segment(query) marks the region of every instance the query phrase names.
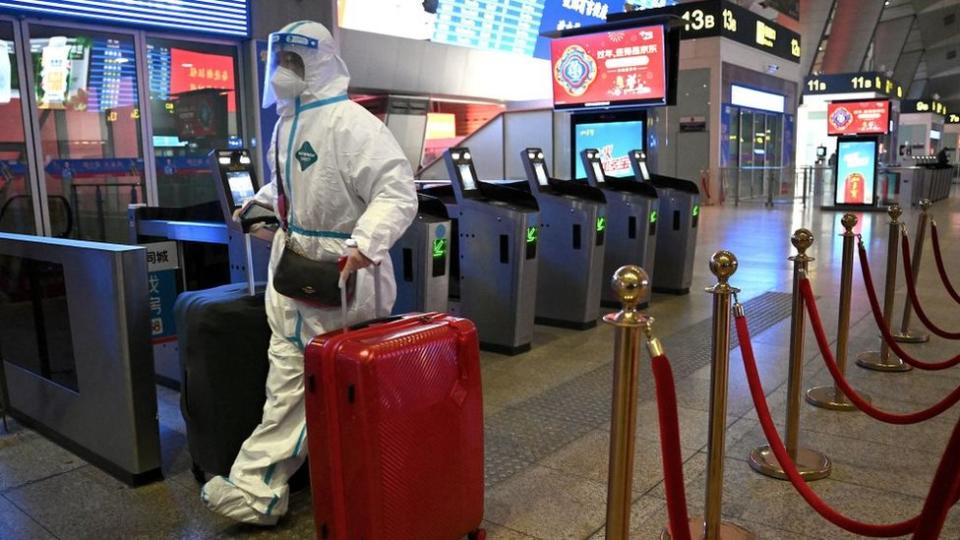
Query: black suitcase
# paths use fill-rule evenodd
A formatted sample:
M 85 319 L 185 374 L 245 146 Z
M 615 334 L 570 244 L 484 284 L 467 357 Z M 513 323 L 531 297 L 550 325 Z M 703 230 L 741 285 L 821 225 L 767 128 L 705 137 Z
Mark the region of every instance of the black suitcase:
M 247 283 L 237 283 L 200 291 L 185 292 L 178 297 L 174 309 L 178 336 L 181 373 L 181 410 L 186 426 L 189 450 L 193 461 L 193 472 L 198 481 L 205 481 L 204 474 L 227 476 L 243 442 L 261 421 L 269 363 L 267 353 L 271 334 L 264 307 L 264 284 L 257 284 L 255 296 L 249 296 Z

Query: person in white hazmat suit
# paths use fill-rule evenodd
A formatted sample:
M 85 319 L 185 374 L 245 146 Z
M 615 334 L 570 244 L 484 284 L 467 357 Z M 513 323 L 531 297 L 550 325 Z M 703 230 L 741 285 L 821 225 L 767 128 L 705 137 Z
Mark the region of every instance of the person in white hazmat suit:
M 270 363 L 262 421 L 244 443 L 228 477 L 215 477 L 202 488 L 201 498 L 211 510 L 238 521 L 260 525 L 273 525 L 288 511 L 289 479 L 306 459 L 304 392 L 304 347 L 314 336 L 389 312 L 397 294 L 388 250 L 412 222 L 418 207 L 411 166 L 388 128 L 368 111 L 347 99 L 349 74 L 329 31 L 319 23 L 302 21 L 291 24 L 270 36 L 269 62 L 263 107 L 275 105 L 280 116 L 271 141 L 270 168 L 279 168 L 253 200 L 278 208 L 276 183 L 282 178 L 288 202 L 288 234 L 300 252 L 316 260 L 336 260 L 343 255 L 349 257 L 341 279 L 351 272 L 358 271 L 355 296 L 349 308 L 348 321 L 343 321 L 340 308 L 319 309 L 280 295 L 272 287 L 273 272 L 285 245 L 285 232 L 279 230 L 273 240 L 265 308 L 272 332 L 268 354 Z M 373 264 L 380 264 L 381 305 L 375 310 Z

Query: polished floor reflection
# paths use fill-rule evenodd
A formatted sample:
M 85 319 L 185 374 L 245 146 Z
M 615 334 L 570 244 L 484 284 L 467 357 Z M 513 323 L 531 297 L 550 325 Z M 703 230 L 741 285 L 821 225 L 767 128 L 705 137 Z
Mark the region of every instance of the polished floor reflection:
M 585 333 L 537 326 L 533 352 L 517 357 L 483 355 L 487 458 L 486 526 L 492 538 L 515 539 L 602 538 L 605 510 L 612 329 L 602 325 Z M 655 295 L 650 311 L 675 367 L 680 408 L 681 442 L 691 514 L 702 510 L 709 402 L 709 340 L 711 296 L 701 291 L 714 282 L 706 263 L 713 250 L 731 249 L 741 263 L 732 283 L 743 290 L 739 299 L 747 304 L 763 383 L 775 418 L 782 430 L 785 414 L 789 313 L 791 231 L 807 226 L 815 235 L 810 273 L 830 339 L 835 339 L 839 284 L 841 214 L 796 206 L 743 205 L 703 208 L 692 294 L 682 297 Z M 129 489 L 38 435 L 12 423 L 10 433 L 0 432 L 0 538 L 189 538 L 271 536 L 283 538 L 313 538 L 309 493 L 294 496 L 291 514 L 273 531 L 234 525 L 207 512 L 198 501 L 198 486 L 192 478 L 177 393 L 159 390 L 165 481 L 135 490 Z M 838 413 L 802 405 L 801 444 L 825 452 L 835 463 L 831 478 L 811 484 L 823 498 L 852 517 L 887 524 L 918 513 L 950 431 L 960 415 L 960 408 L 917 426 L 885 426 L 859 413 Z M 746 462 L 752 448 L 765 443 L 748 392 L 738 348 L 732 351 L 723 515 L 768 539 L 853 539 L 816 515 L 787 483 L 758 476 Z M 666 518 L 655 409 L 646 361 L 641 376 L 631 538 L 657 538 Z M 866 371 L 850 365 L 849 379 L 888 411 L 910 411 L 926 407 L 960 385 L 960 367 L 937 373 L 886 374 Z M 956 328 L 956 305 L 943 293 L 927 241 L 918 288 L 930 317 L 949 328 Z M 954 198 L 935 204 L 931 211 L 939 226 L 948 267 L 960 285 L 960 202 Z M 860 213 L 858 229 L 868 247 L 875 280 L 883 281 L 889 218 L 885 213 Z M 880 345 L 859 275 L 855 273 L 850 356 Z M 804 388 L 830 382 L 809 330 L 805 342 Z M 929 344 L 908 346 L 913 353 L 930 360 L 954 355 L 960 346 L 935 337 Z M 942 538 L 960 538 L 960 509 L 954 509 Z M 903 215 L 912 235 L 918 211 L 910 209 Z M 905 290 L 900 280 L 895 315 L 899 321 Z

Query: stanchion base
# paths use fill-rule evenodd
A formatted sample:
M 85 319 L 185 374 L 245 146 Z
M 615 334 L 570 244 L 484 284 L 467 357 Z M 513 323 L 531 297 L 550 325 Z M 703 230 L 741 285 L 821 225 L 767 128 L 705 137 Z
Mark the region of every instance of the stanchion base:
M 906 332 L 897 331 L 892 334 L 895 341 L 902 343 L 925 343 L 929 341 L 930 335 L 911 329 Z
M 856 362 L 861 368 L 885 372 L 905 372 L 909 371 L 913 368 L 904 362 L 899 358 L 891 353 L 884 362 L 879 351 L 869 351 L 861 353 L 857 356 Z
M 799 448 L 797 452 L 796 466 L 802 478 L 808 482 L 825 478 L 830 475 L 832 468 L 831 461 L 822 453 L 806 448 Z M 750 456 L 749 461 L 751 468 L 758 473 L 781 480 L 788 480 L 787 475 L 780 466 L 775 455 L 768 445 L 754 449 Z
M 806 401 L 811 405 L 828 410 L 849 412 L 858 410 L 856 406 L 838 389 L 833 386 L 822 386 L 809 389 L 806 393 Z M 864 394 L 860 394 L 862 398 L 869 402 L 870 397 Z
M 722 522 L 720 528 L 720 533 L 718 537 L 721 540 L 759 540 L 759 536 L 747 529 L 735 524 L 728 522 Z M 690 518 L 689 525 L 691 539 L 698 540 L 704 538 L 704 522 L 703 517 Z M 671 540 L 672 538 L 668 528 L 666 527 L 661 531 L 660 540 Z

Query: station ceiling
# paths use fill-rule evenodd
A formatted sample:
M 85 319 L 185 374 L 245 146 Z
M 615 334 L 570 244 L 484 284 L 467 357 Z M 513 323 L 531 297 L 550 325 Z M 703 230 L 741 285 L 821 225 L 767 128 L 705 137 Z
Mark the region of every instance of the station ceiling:
M 815 45 L 804 58 L 804 68 L 809 73 L 839 73 L 861 71 L 876 71 L 887 72 L 909 88 L 908 97 L 913 99 L 938 97 L 952 110 L 960 110 L 960 0 L 800 0 L 801 22 L 805 43 Z

